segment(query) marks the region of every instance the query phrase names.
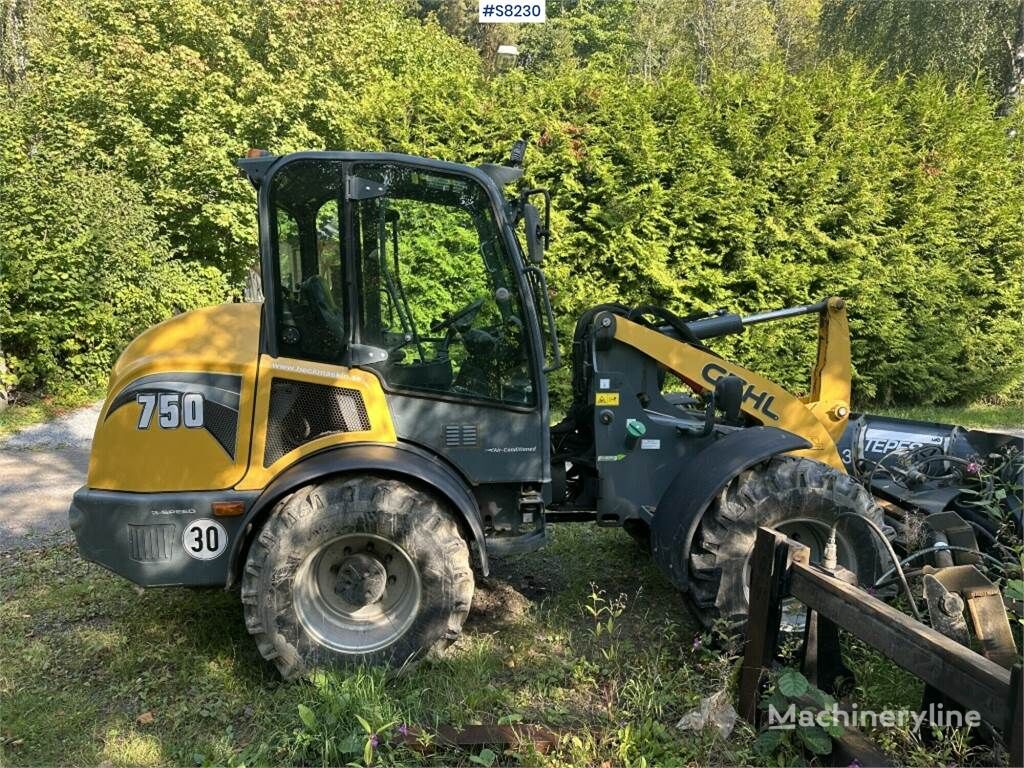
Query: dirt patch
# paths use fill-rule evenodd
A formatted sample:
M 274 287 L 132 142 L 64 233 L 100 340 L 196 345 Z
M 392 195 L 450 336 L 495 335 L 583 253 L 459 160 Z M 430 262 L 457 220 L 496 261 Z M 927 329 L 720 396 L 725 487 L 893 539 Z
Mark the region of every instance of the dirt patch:
M 472 603 L 472 608 L 466 625 L 482 631 L 496 630 L 502 627 L 516 622 L 526 614 L 532 605 L 531 601 L 511 584 L 503 579 L 492 576 L 477 581 Z

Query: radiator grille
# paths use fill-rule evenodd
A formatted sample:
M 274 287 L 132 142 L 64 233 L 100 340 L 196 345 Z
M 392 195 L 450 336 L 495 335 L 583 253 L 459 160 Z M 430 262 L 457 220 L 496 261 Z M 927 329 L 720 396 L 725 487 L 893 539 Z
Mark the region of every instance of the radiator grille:
M 367 431 L 371 426 L 363 397 L 358 390 L 275 378 L 272 382 L 263 466 L 268 467 L 289 452 L 306 443 L 323 436 L 336 433 Z
M 138 562 L 154 562 L 170 560 L 176 539 L 175 526 L 171 524 L 139 525 L 128 524 L 129 554 L 131 559 Z

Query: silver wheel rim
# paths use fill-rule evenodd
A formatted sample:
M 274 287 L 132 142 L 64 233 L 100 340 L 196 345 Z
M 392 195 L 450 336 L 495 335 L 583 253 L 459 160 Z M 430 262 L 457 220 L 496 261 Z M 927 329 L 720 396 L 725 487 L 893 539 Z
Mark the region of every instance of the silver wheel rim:
M 810 551 L 809 557 L 811 563 L 819 563 L 822 558 L 826 541 L 828 537 L 828 526 L 817 520 L 797 518 L 778 525 L 775 530 L 808 547 Z M 807 608 L 794 597 L 782 600 L 781 628 L 783 632 L 802 632 L 806 623 Z M 853 556 L 853 548 L 839 527 L 836 538 L 838 560 L 842 563 L 850 563 Z
M 305 632 L 320 645 L 340 653 L 365 654 L 385 648 L 398 640 L 410 627 L 418 613 L 421 597 L 421 582 L 418 568 L 405 550 L 390 540 L 374 534 L 352 533 L 338 537 L 322 545 L 307 556 L 297 569 L 293 583 L 293 602 L 298 620 Z

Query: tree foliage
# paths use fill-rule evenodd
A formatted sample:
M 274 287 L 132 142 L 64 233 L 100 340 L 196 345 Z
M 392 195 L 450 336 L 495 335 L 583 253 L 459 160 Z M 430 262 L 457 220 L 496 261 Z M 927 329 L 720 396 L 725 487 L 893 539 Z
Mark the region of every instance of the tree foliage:
M 547 266 L 564 335 L 582 309 L 598 301 L 661 302 L 684 314 L 726 307 L 747 312 L 840 293 L 851 298 L 858 396 L 918 402 L 962 400 L 1004 391 L 1023 377 L 1024 165 L 1022 110 L 998 118 L 992 93 L 976 81 L 955 84 L 942 72 L 895 78 L 852 55 L 816 60 L 817 0 L 740 1 L 548 2 L 553 22 L 518 31 L 525 67 L 495 73 L 463 2 L 247 0 L 73 0 L 63 4 L 20 6 L 17 31 L 3 36 L 1 71 L 8 86 L 0 122 L 0 345 L 24 388 L 101 375 L 129 335 L 171 312 L 219 298 L 241 282 L 257 252 L 253 192 L 231 165 L 247 148 L 392 150 L 464 162 L 497 161 L 523 130 L 534 136 L 527 163 L 528 180 L 554 190 L 555 237 Z M 805 324 L 773 326 L 720 344 L 719 349 L 798 389 L 806 383 L 815 333 Z M 425 247 L 424 261 L 452 273 L 451 254 Z
M 825 0 L 821 16 L 822 41 L 824 52 L 853 51 L 883 65 L 892 73 L 938 71 L 954 81 L 979 79 L 996 93 L 1007 94 L 1022 75 L 1014 58 L 1024 53 L 1015 49 L 1024 45 L 1024 40 L 1018 40 L 1024 33 L 1024 3 L 1020 0 L 945 0 L 941 2 L 920 2 L 916 0 Z
M 756 73 L 715 78 L 705 90 L 683 76 L 645 86 L 625 77 L 581 71 L 554 78 L 546 98 L 525 86 L 522 97 L 534 93 L 542 157 L 533 160 L 528 169 L 556 191 L 557 233 L 550 269 L 566 326 L 580 310 L 599 301 L 662 302 L 683 315 L 726 307 L 749 312 L 840 294 L 851 299 L 857 393 L 862 398 L 922 402 L 967 399 L 1004 390 L 1020 377 L 1024 261 L 1021 138 L 1009 135 L 982 91 L 963 88 L 951 94 L 939 77 L 886 82 L 865 67 L 820 68 L 798 77 L 770 65 Z M 763 326 L 738 339 L 715 345 L 798 389 L 805 385 L 816 335 L 800 323 Z

